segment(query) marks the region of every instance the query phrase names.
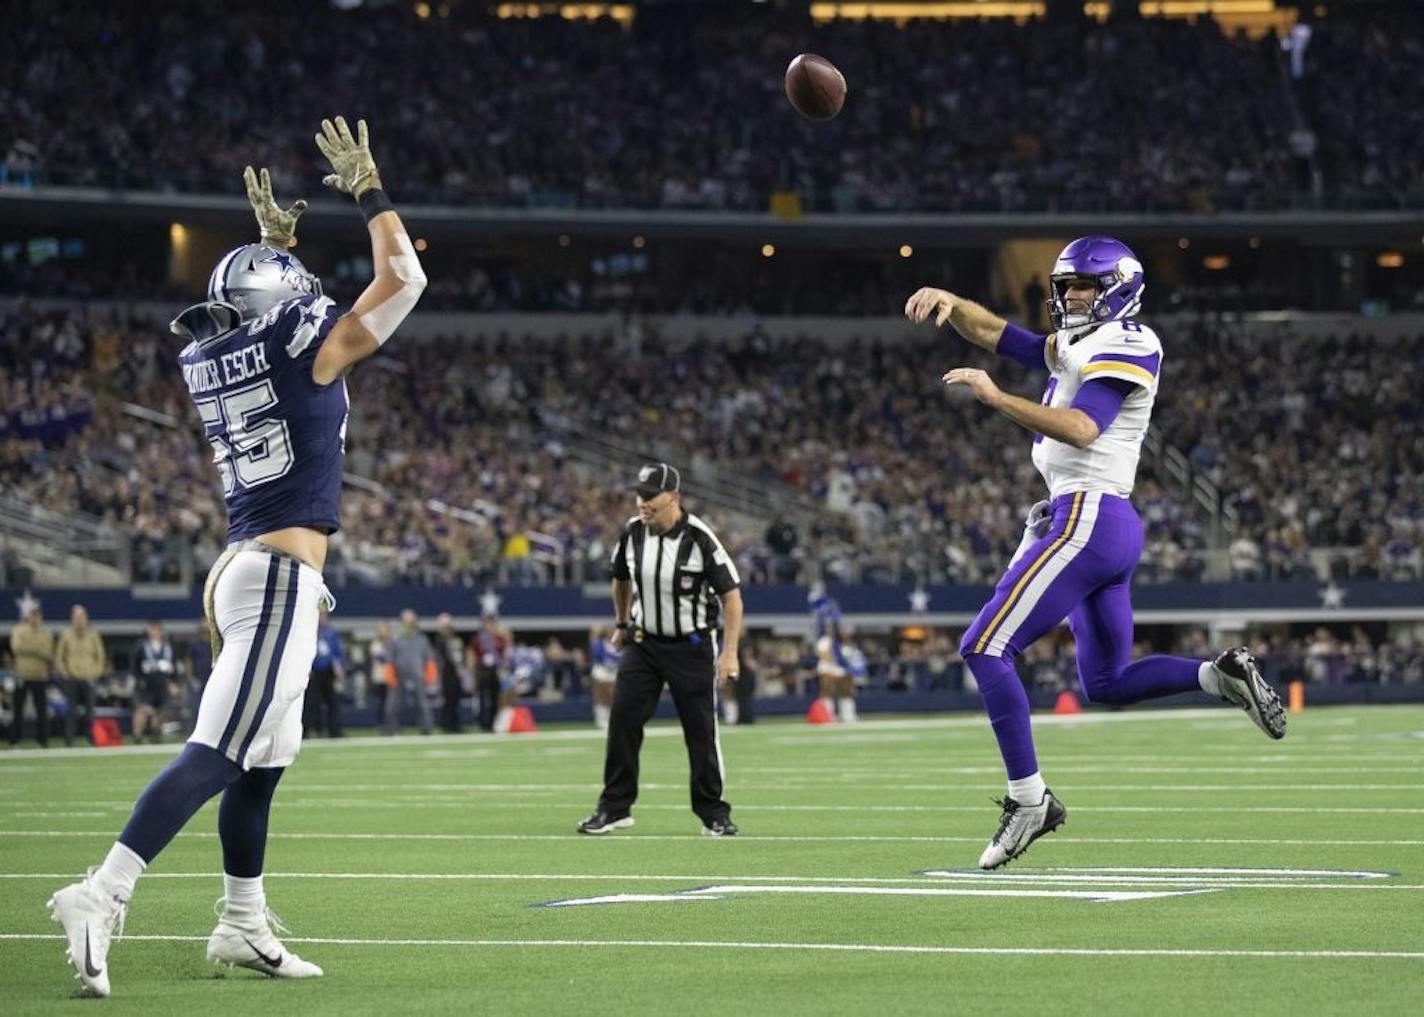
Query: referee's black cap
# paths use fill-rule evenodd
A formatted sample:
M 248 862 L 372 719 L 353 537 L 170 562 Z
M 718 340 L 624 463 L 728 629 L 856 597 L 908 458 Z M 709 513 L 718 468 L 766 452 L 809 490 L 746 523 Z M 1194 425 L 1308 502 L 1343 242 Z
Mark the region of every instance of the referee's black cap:
M 639 468 L 634 488 L 635 492 L 645 498 L 651 498 L 663 492 L 678 492 L 680 488 L 680 474 L 676 468 L 664 462 L 646 464 Z

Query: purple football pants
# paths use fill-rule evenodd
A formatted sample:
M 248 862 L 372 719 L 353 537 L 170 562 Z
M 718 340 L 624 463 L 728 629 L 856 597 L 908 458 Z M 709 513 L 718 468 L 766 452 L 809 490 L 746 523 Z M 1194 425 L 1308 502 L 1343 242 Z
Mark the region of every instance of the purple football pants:
M 1038 540 L 1028 534 L 1002 578 L 961 641 L 960 652 L 976 679 L 1011 780 L 1030 776 L 1038 770 L 1032 736 L 1028 698 L 1012 663 L 1020 653 L 1067 618 L 1075 640 L 1079 681 L 1086 700 L 1116 706 L 1187 691 L 1199 691 L 1198 673 L 1201 661 L 1154 654 L 1132 663 L 1133 621 L 1130 599 L 1131 578 L 1143 546 L 1143 526 L 1129 500 L 1107 494 L 1077 492 L 1051 500 L 1052 528 Z

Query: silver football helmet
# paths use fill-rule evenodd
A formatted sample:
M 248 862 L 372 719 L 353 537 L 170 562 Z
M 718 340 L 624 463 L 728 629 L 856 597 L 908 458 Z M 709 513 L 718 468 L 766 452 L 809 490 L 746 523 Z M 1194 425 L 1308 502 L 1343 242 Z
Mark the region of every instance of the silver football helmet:
M 322 295 L 321 282 L 291 253 L 266 244 L 255 243 L 243 245 L 229 252 L 220 260 L 210 276 L 208 291 L 208 301 L 227 304 L 237 309 L 242 323 L 252 321 L 284 301 L 310 294 Z
M 170 323 L 170 329 L 176 335 L 201 342 L 218 337 L 260 317 L 272 308 L 285 301 L 309 294 L 322 295 L 321 282 L 290 252 L 265 244 L 257 243 L 244 245 L 225 254 L 214 269 L 209 280 L 208 301 L 189 307 Z

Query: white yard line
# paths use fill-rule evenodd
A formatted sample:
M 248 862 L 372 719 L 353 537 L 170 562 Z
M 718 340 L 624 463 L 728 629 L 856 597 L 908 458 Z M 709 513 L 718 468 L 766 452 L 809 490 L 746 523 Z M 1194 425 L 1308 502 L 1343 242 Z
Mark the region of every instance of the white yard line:
M 372 737 L 310 741 L 303 744 L 303 753 L 409 747 L 438 748 L 452 745 L 484 748 L 501 745 L 533 747 L 551 741 L 605 741 L 606 734 L 591 727 L 587 729 L 542 731 L 530 736 L 451 735 Z M 798 744 L 818 740 L 829 743 L 856 739 L 861 732 L 932 731 L 986 727 L 987 719 L 978 713 L 966 715 L 862 720 L 851 729 L 831 726 L 826 728 L 788 724 L 767 725 L 780 736 L 774 740 Z M 1035 714 L 1034 727 L 1075 727 L 1130 723 L 1173 722 L 1204 719 L 1242 719 L 1217 707 L 1115 712 L 1090 712 L 1073 715 Z M 0 757 L 0 770 L 6 761 L 38 759 L 58 760 L 91 759 L 101 752 L 104 758 L 129 755 L 173 755 L 183 747 L 180 743 L 151 746 L 126 746 L 97 750 L 90 748 L 12 750 Z M 682 737 L 681 729 L 674 720 L 650 724 L 645 734 L 649 737 Z M 734 737 L 750 736 L 768 729 L 732 726 L 724 729 L 724 734 Z
M 291 795 L 279 797 L 276 804 L 283 808 L 363 808 L 372 809 L 453 808 L 464 809 L 487 808 L 495 810 L 524 809 L 546 810 L 565 807 L 546 801 L 531 802 L 485 801 L 463 797 L 455 798 L 403 794 L 395 788 L 391 800 L 372 798 L 303 798 Z M 1074 801 L 1074 813 L 1183 813 L 1353 815 L 1383 815 L 1424 814 L 1424 808 L 1396 806 L 1367 807 L 1301 806 L 1139 806 L 1085 805 Z M 738 813 L 802 812 L 861 813 L 983 813 L 992 810 L 987 806 L 944 804 L 920 805 L 834 805 L 746 801 L 744 796 L 765 793 L 754 789 L 737 795 Z M 11 816 L 28 818 L 67 817 L 100 817 L 114 813 L 129 813 L 132 809 L 132 802 L 83 801 L 54 803 L 87 807 L 100 811 L 12 812 Z M 684 812 L 689 811 L 687 804 L 641 802 L 637 807 L 640 812 L 650 810 Z M 569 800 L 575 809 L 585 796 Z M 4 814 L 5 806 L 0 804 L 0 814 Z M 597 788 L 584 789 L 594 794 Z
M 516 842 L 561 841 L 587 843 L 595 838 L 582 837 L 572 832 L 564 834 L 371 833 L 306 832 L 272 832 L 268 838 L 287 840 L 421 841 L 511 841 Z M 1073 844 L 1114 844 L 1362 846 L 1424 846 L 1424 839 L 1306 839 L 1264 838 L 1138 838 L 1072 837 Z M 982 843 L 983 837 L 892 835 L 746 835 L 732 838 L 716 838 L 717 843 L 815 842 Z M 116 831 L 111 830 L 0 830 L 0 837 L 73 838 L 89 836 L 113 839 Z M 622 844 L 655 843 L 696 839 L 695 834 L 671 835 L 632 833 L 596 838 L 602 842 L 614 842 Z M 217 839 L 217 832 L 185 831 L 182 836 L 189 838 Z
M 1311 959 L 1383 959 L 1424 960 L 1424 951 L 1333 950 L 1329 949 L 1289 950 L 1237 949 L 1105 948 L 921 945 L 802 942 L 551 939 L 379 939 L 288 937 L 286 943 L 368 947 L 451 947 L 492 948 L 566 947 L 571 948 L 710 949 L 835 952 L 840 953 L 1011 956 Z M 125 941 L 162 942 L 205 942 L 207 936 L 150 935 L 126 935 Z M 61 933 L 0 933 L 0 941 L 64 941 Z

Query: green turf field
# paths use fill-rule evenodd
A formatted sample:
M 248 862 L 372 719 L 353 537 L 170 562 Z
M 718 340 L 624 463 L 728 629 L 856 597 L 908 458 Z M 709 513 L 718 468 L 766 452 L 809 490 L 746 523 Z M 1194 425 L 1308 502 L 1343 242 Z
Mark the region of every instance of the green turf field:
M 617 1014 L 1352 1013 L 1413 1012 L 1424 980 L 1424 707 L 1320 708 L 1292 718 L 1287 740 L 1271 744 L 1239 713 L 1225 709 L 1090 715 L 1037 725 L 1043 772 L 1069 809 L 1068 823 L 1001 875 L 972 870 L 997 821 L 1002 779 L 992 738 L 982 716 L 869 721 L 850 729 L 772 722 L 723 732 L 730 798 L 742 837 L 707 839 L 686 807 L 686 761 L 675 727 L 650 728 L 636 828 L 593 839 L 572 832 L 596 799 L 603 745 L 592 730 L 547 730 L 533 736 L 369 739 L 311 745 L 285 779 L 273 812 L 267 883 L 269 902 L 294 930 L 286 943 L 327 970 L 324 980 L 278 982 L 205 964 L 204 947 L 221 887 L 215 804 L 199 815 L 138 885 L 123 938 L 110 953 L 111 999 L 79 1002 L 58 931 L 43 908 L 47 895 L 102 857 L 138 792 L 175 749 L 0 753 L 0 1003 L 2 1013 L 206 1014 L 609 1013 Z M 539 907 L 544 902 L 625 895 L 670 899 Z

